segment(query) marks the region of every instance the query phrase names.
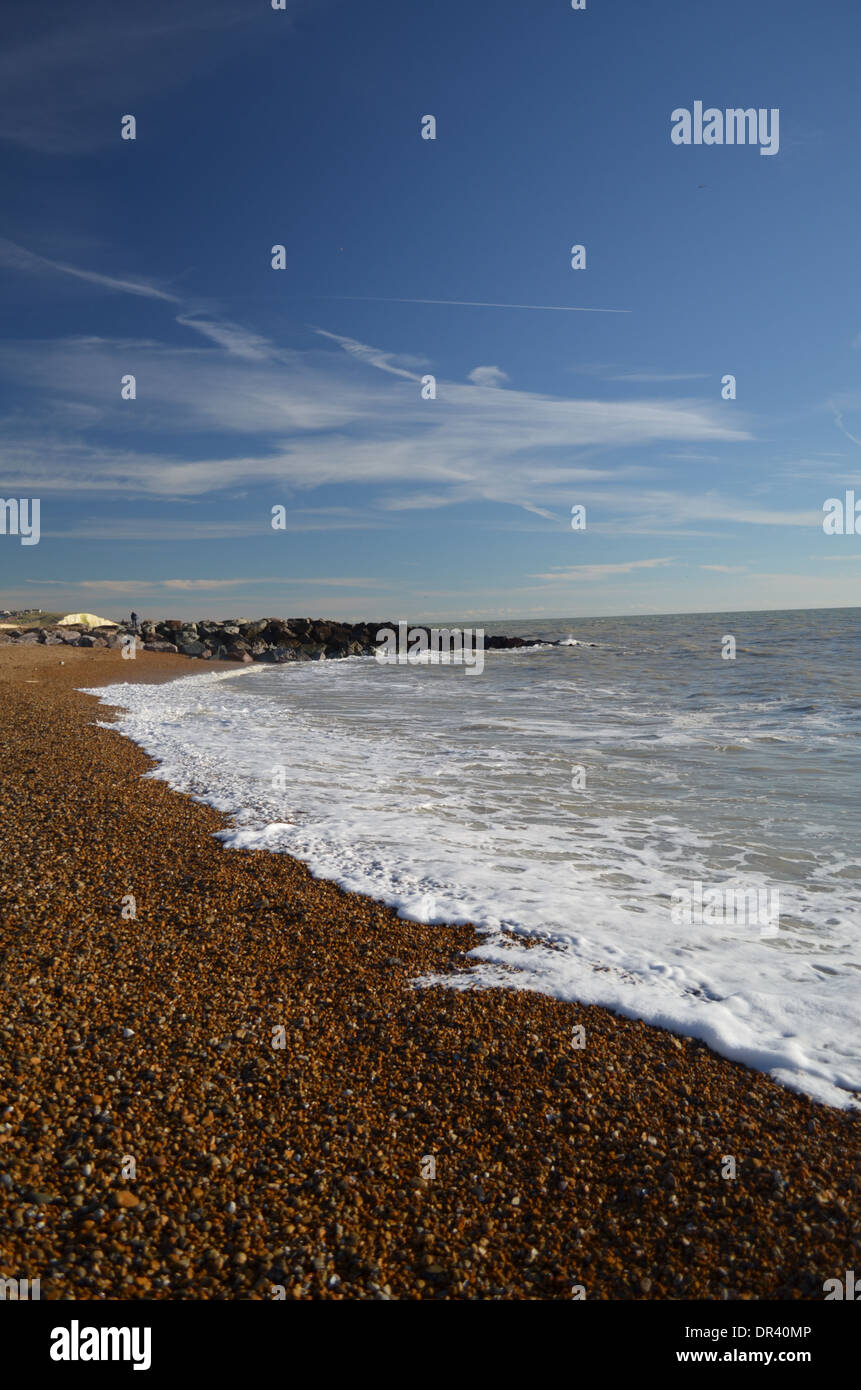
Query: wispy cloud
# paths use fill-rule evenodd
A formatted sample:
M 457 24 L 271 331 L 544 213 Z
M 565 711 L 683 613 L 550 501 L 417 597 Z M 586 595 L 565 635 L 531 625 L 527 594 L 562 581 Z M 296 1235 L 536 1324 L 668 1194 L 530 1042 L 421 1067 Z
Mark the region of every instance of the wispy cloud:
M 670 372 L 646 372 L 623 372 L 607 376 L 607 380 L 646 383 L 654 383 L 663 384 L 681 381 L 704 380 L 709 378 L 710 373 Z
M 509 379 L 506 373 L 496 366 L 478 366 L 468 373 L 468 379 L 476 385 L 485 386 L 500 386 Z
M 266 29 L 253 23 L 260 11 L 239 0 L 150 0 L 144 5 L 128 7 L 104 0 L 58 7 L 26 0 L 4 0 L 4 41 L 0 55 L 0 139 L 46 154 L 78 153 L 119 141 L 119 116 L 154 91 L 162 93 L 181 84 L 207 67 L 235 56 L 239 40 L 265 42 Z M 291 0 L 291 12 L 305 5 L 305 0 Z
M 395 355 L 370 346 L 348 337 L 317 328 L 313 330 L 320 336 L 335 342 L 345 351 L 360 361 L 377 369 L 413 381 L 418 381 L 419 377 L 415 371 L 409 370 L 405 367 L 395 365 L 394 360 Z
M 848 439 L 855 444 L 861 446 L 861 441 L 846 428 L 843 422 L 843 412 L 840 410 L 835 410 L 834 415 L 835 422 L 837 426 Z
M 500 302 L 469 301 L 419 298 L 403 298 L 368 296 L 326 296 L 327 299 L 354 302 L 395 303 L 417 305 L 436 305 L 456 307 L 468 307 L 582 313 L 620 314 L 632 313 L 630 309 L 527 304 Z
M 150 547 L 156 544 L 185 544 L 200 541 L 247 539 L 253 537 L 272 537 L 271 512 L 262 507 L 257 518 L 235 522 L 227 518 L 205 522 L 193 516 L 181 517 L 150 517 L 112 515 L 100 518 L 93 518 L 59 527 L 41 527 L 41 537 L 55 539 L 145 542 Z M 324 531 L 380 529 L 387 525 L 384 517 L 357 514 L 355 508 L 339 507 L 306 508 L 291 506 L 286 515 L 284 529 L 286 533 Z
M 73 436 L 51 437 L 37 421 L 29 441 L 17 421 L 6 433 L 5 486 L 129 491 L 167 496 L 199 496 L 235 487 L 268 484 L 281 491 L 357 482 L 386 488 L 385 508 L 486 500 L 551 513 L 554 507 L 570 508 L 572 488 L 643 473 L 630 452 L 657 444 L 736 444 L 750 438 L 741 415 L 722 412 L 714 403 L 649 399 L 606 401 L 561 397 L 439 377 L 437 401 L 422 401 L 415 361 L 322 329 L 313 337 L 340 349 L 280 349 L 258 334 L 186 311 L 179 317 L 182 325 L 202 332 L 212 346 L 193 348 L 124 343 L 121 351 L 103 338 L 0 344 L 0 363 L 11 378 L 62 399 L 99 410 L 100 437 L 113 427 L 124 440 L 134 410 L 136 450 L 88 441 L 85 421 Z M 188 457 L 175 440 L 192 432 L 221 435 L 221 456 Z M 133 362 L 141 385 L 134 404 L 120 401 L 118 373 L 122 362 Z M 231 450 L 229 436 L 242 435 L 245 449 Z M 614 505 L 628 508 L 627 490 Z M 598 452 L 609 456 L 598 463 L 588 458 Z
M 210 591 L 241 588 L 246 589 L 264 587 L 268 590 L 283 586 L 314 585 L 338 588 L 376 587 L 386 582 L 370 576 L 344 577 L 295 576 L 287 578 L 283 576 L 253 577 L 246 576 L 233 578 L 208 578 L 132 579 L 128 578 L 88 580 L 40 579 L 28 581 L 36 587 L 56 587 L 128 593 L 132 592 L 168 590 L 189 591 Z
M 609 563 L 599 563 L 557 567 L 547 573 L 531 575 L 532 578 L 551 582 L 570 580 L 589 582 L 608 579 L 637 570 L 661 568 L 674 563 L 673 559 L 665 557 Z
M 122 279 L 55 261 L 32 252 L 6 239 L 0 239 L 0 264 L 12 269 L 38 274 L 58 272 L 79 279 L 106 289 L 173 303 L 181 302 L 178 298 L 146 282 Z
M 215 343 L 229 354 L 248 361 L 271 361 L 276 354 L 270 341 L 262 336 L 233 323 L 195 317 L 190 314 L 180 314 L 176 320 L 179 324 L 192 329 Z
M 705 372 L 695 372 L 664 370 L 649 370 L 623 369 L 612 363 L 594 363 L 592 364 L 578 364 L 568 369 L 577 374 L 597 377 L 609 381 L 627 381 L 635 383 L 645 383 L 664 384 L 692 380 L 707 380 L 712 374 Z

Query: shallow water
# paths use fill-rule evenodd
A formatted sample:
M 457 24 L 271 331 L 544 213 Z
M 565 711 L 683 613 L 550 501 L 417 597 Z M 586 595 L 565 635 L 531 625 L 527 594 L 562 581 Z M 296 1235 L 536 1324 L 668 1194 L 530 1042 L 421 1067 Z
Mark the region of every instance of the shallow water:
M 161 763 L 157 776 L 232 815 L 227 845 L 286 851 L 306 861 L 317 875 L 396 904 L 403 916 L 422 921 L 472 921 L 485 932 L 473 974 L 448 980 L 455 987 L 479 980 L 602 1004 L 692 1036 L 823 1101 L 846 1106 L 861 1090 L 858 1038 L 861 991 L 861 873 L 858 852 L 861 609 L 483 624 L 487 631 L 568 639 L 566 647 L 486 654 L 481 676 L 455 665 L 381 666 L 372 657 L 205 674 L 158 686 L 122 685 L 93 693 L 128 710 L 118 726 Z M 678 903 L 698 883 L 708 890 L 779 894 L 779 916 L 740 921 L 715 909 L 686 921 Z M 736 660 L 721 659 L 722 638 L 735 636 Z

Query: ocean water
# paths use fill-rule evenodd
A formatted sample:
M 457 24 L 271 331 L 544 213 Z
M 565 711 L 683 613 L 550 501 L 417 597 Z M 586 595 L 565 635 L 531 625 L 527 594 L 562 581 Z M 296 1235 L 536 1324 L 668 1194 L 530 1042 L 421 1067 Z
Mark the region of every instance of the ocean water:
M 453 664 L 380 665 L 371 657 L 198 675 L 155 686 L 123 684 L 91 692 L 125 710 L 118 727 L 160 762 L 155 775 L 230 815 L 225 845 L 290 852 L 316 874 L 394 904 L 404 918 L 441 924 L 471 920 L 483 934 L 470 971 L 446 980 L 452 988 L 499 984 L 602 1005 L 706 1041 L 712 1048 L 833 1106 L 857 1105 L 861 1096 L 861 864 L 859 838 L 861 699 L 861 608 L 790 612 L 484 623 L 486 631 L 565 639 L 562 648 L 488 653 L 480 676 Z M 733 912 L 727 891 L 751 895 L 746 912 Z M 736 638 L 735 660 L 721 657 L 724 636 Z

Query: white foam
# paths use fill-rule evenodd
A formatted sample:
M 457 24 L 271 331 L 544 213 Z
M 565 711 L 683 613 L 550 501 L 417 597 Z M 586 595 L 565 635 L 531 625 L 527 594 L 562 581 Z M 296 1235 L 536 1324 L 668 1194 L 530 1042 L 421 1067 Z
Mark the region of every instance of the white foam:
M 539 648 L 532 665 L 489 660 L 481 681 L 455 667 L 381 668 L 371 659 L 195 676 L 164 685 L 125 684 L 90 692 L 126 710 L 117 726 L 160 762 L 155 776 L 229 814 L 233 825 L 220 835 L 227 847 L 286 851 L 305 861 L 316 875 L 384 900 L 415 922 L 473 922 L 484 932 L 471 972 L 445 980 L 451 987 L 498 983 L 597 1004 L 703 1040 L 721 1054 L 770 1073 L 778 1080 L 829 1104 L 846 1106 L 859 1091 L 859 883 L 828 819 L 807 818 L 789 850 L 785 817 L 770 831 L 755 807 L 735 807 L 723 788 L 702 788 L 702 757 L 727 766 L 719 747 L 747 736 L 707 714 L 642 706 L 635 690 L 572 680 L 570 658 Z M 669 895 L 694 879 L 781 889 L 781 931 L 765 941 L 732 928 L 684 927 L 671 923 Z M 585 796 L 570 786 L 571 765 L 588 763 L 592 786 Z M 286 791 L 272 786 L 275 767 L 286 770 Z

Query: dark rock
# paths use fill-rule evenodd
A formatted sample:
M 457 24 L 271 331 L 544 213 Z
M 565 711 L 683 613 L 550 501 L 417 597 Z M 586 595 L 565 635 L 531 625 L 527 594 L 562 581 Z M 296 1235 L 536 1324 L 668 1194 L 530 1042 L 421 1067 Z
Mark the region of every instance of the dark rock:
M 278 619 L 268 619 L 266 625 L 265 640 L 273 646 L 281 646 L 286 644 L 289 639 L 297 640 L 288 622 Z
M 300 660 L 344 659 L 351 656 L 372 656 L 377 648 L 377 632 L 384 628 L 398 629 L 396 621 L 344 623 L 337 620 L 298 618 L 288 620 L 272 617 L 257 619 L 240 618 L 191 622 L 169 619 L 158 622 L 146 621 L 139 625 L 145 651 L 178 652 L 191 658 L 210 659 L 278 664 Z M 50 642 L 51 646 L 62 642 L 84 646 L 121 647 L 130 632 L 126 624 L 105 624 L 84 632 L 76 628 L 28 629 L 22 633 L 14 630 L 0 637 L 0 641 Z M 536 645 L 558 645 L 537 639 L 493 635 L 484 640 L 485 647 L 492 650 L 516 649 Z M 431 629 L 424 625 L 414 628 L 410 629 L 423 632 L 429 637 Z M 472 648 L 477 643 L 472 629 Z

